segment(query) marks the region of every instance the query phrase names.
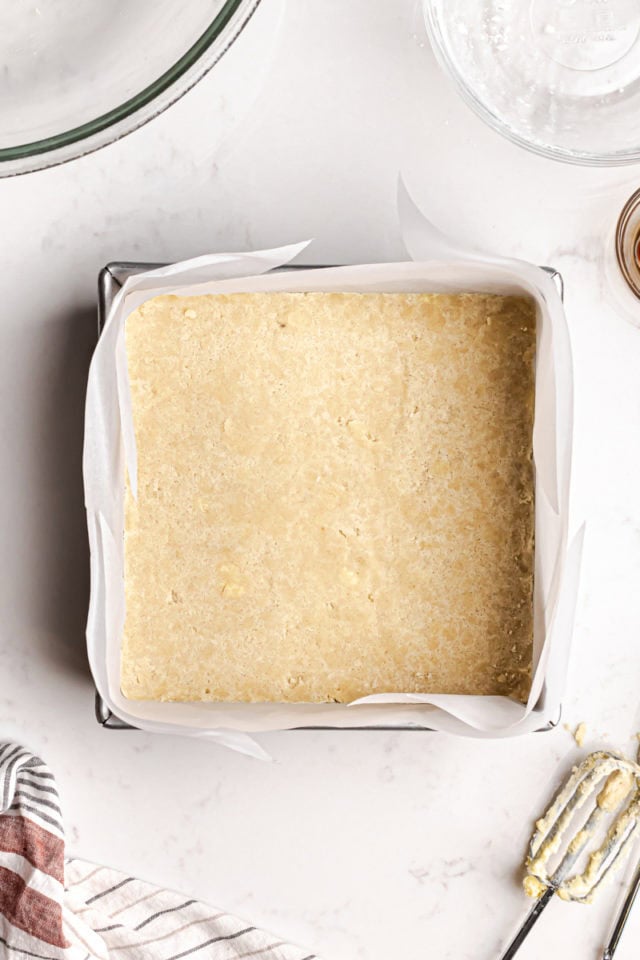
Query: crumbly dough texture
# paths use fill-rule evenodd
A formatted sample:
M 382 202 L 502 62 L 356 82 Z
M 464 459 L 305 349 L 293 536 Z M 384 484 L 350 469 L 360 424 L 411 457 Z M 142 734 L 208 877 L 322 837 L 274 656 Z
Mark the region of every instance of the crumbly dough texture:
M 533 503 L 532 433 L 534 386 L 535 308 L 524 298 L 474 294 L 257 293 L 191 297 L 159 296 L 144 303 L 126 321 L 126 341 L 138 459 L 138 500 L 126 493 L 125 552 L 126 620 L 122 648 L 121 688 L 127 698 L 187 701 L 236 701 L 343 702 L 382 691 L 527 696 L 532 661 Z

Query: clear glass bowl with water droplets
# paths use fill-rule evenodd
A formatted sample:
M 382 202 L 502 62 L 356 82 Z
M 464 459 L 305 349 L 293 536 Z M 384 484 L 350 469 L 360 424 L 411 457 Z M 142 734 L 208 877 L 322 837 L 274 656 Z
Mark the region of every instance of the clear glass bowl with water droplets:
M 426 26 L 437 58 L 453 79 L 465 100 L 484 121 L 511 141 L 537 153 L 570 162 L 591 165 L 613 165 L 640 162 L 640 2 L 636 0 L 423 0 Z

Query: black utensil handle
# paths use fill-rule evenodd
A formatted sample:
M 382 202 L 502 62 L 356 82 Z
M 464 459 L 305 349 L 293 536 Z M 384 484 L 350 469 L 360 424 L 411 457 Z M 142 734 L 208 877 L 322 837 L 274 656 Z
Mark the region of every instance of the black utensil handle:
M 554 895 L 555 891 L 554 887 L 548 887 L 544 893 L 537 901 L 523 923 L 515 937 L 502 956 L 500 960 L 512 960 L 541 914 Z
M 605 949 L 603 956 L 603 960 L 612 960 L 618 945 L 635 900 L 640 889 L 640 862 L 637 867 L 628 893 L 621 908 L 609 941 Z

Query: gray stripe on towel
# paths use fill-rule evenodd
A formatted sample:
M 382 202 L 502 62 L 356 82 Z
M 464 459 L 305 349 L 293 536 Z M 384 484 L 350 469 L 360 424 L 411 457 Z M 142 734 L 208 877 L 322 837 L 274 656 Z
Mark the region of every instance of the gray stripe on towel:
M 14 951 L 33 958 L 37 958 L 37 960 L 60 960 L 61 954 L 56 957 L 47 956 L 34 953 L 16 946 L 9 943 L 0 935 L 0 944 L 3 944 L 7 950 Z
M 169 957 L 165 960 L 180 960 L 184 957 L 190 955 L 215 943 L 236 939 L 237 938 L 256 929 L 255 927 L 251 926 L 233 934 L 220 936 L 212 938 L 190 949 L 178 954 L 173 955 Z
M 46 814 L 40 810 L 24 802 L 13 803 L 9 810 L 15 810 L 19 813 L 24 810 L 35 815 L 40 819 L 52 825 L 61 833 L 63 833 L 63 827 L 61 822 Z
M 21 789 L 17 789 L 14 793 L 14 797 L 22 798 L 39 806 L 43 806 L 54 810 L 60 817 L 62 816 L 60 808 L 58 804 L 50 800 L 33 795 Z
M 118 890 L 124 886 L 132 882 L 135 878 L 130 877 L 125 879 L 108 889 L 101 892 L 86 900 L 85 903 L 89 905 L 98 900 Z
M 170 908 L 157 912 L 149 917 L 133 928 L 136 932 L 140 930 L 158 917 L 170 913 L 179 911 L 196 903 L 196 900 L 191 899 L 175 907 Z

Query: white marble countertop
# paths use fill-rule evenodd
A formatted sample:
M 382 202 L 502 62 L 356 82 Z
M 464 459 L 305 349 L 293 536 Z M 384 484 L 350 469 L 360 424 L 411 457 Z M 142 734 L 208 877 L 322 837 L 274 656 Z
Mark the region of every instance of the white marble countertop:
M 0 732 L 20 738 L 46 758 L 59 776 L 71 851 L 207 899 L 335 960 L 437 957 L 441 960 L 493 959 L 527 907 L 519 886 L 520 866 L 531 823 L 578 751 L 565 728 L 512 741 L 483 742 L 417 733 L 294 732 L 261 737 L 275 763 L 253 761 L 204 743 L 101 730 L 93 720 L 92 688 L 82 647 L 88 576 L 80 468 L 84 383 L 94 336 L 95 286 L 98 269 L 111 259 L 170 260 L 215 250 L 246 249 L 316 237 L 309 259 L 320 264 L 403 258 L 395 206 L 396 177 L 400 168 L 420 204 L 437 224 L 481 247 L 550 264 L 563 272 L 576 367 L 576 422 L 572 526 L 587 520 L 584 568 L 564 722 L 588 724 L 587 748 L 603 743 L 629 749 L 640 724 L 640 331 L 618 313 L 605 275 L 613 224 L 624 199 L 640 182 L 640 169 L 596 170 L 572 168 L 526 154 L 481 126 L 436 68 L 417 20 L 414 0 L 289 0 L 265 0 L 242 40 L 204 81 L 169 111 L 123 141 L 63 167 L 0 183 L 2 218 L 0 300 Z M 520 956 L 597 959 L 619 886 L 615 883 L 594 908 L 553 902 Z M 640 928 L 639 906 L 619 953 L 620 960 L 635 957 Z

